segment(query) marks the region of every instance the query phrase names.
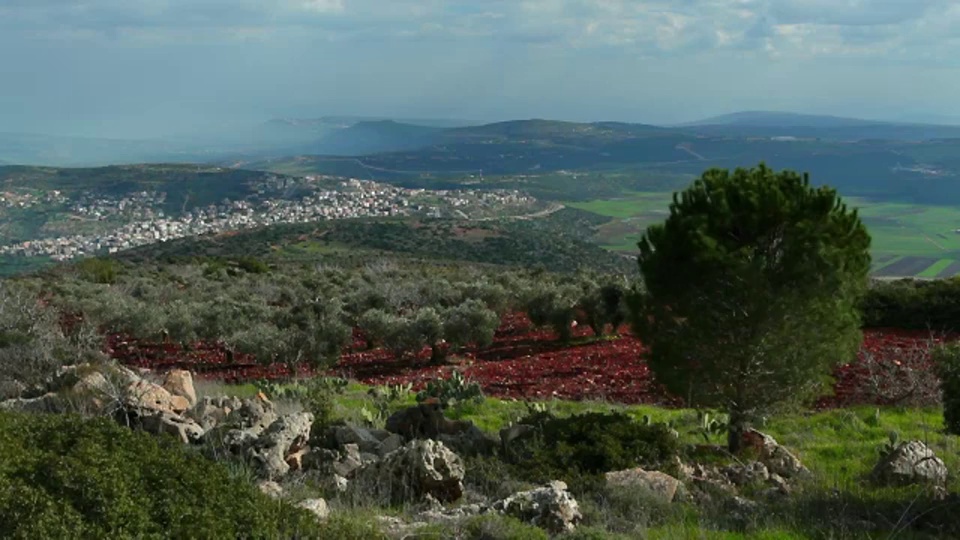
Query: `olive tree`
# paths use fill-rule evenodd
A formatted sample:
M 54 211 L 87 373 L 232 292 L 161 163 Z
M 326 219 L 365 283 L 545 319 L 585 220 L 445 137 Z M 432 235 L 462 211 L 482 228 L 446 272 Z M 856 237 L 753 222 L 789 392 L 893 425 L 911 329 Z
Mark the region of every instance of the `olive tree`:
M 475 299 L 470 299 L 455 307 L 445 310 L 443 314 L 443 329 L 446 340 L 454 347 L 461 347 L 472 343 L 481 347 L 491 344 L 500 321 L 499 317 L 496 312 L 488 308 L 482 301 Z
M 709 170 L 683 193 L 675 194 L 665 223 L 650 227 L 640 240 L 638 261 L 646 289 L 631 298 L 634 327 L 649 349 L 648 362 L 658 381 L 696 407 L 723 408 L 729 412 L 728 447 L 735 453 L 740 447 L 743 431 L 754 418 L 776 407 L 809 398 L 822 390 L 833 365 L 852 359 L 861 340 L 857 305 L 868 284 L 870 238 L 856 211 L 848 209 L 832 188 L 811 186 L 808 176 L 789 171 L 775 172 L 762 164 L 755 169 Z

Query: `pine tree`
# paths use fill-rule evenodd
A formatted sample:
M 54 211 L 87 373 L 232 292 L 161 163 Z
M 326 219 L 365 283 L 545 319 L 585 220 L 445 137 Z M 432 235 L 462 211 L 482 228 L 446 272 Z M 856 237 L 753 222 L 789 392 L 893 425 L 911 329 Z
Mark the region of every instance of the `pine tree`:
M 730 416 L 728 445 L 731 452 L 739 451 L 742 432 L 754 419 L 778 406 L 802 401 L 822 390 L 832 367 L 853 357 L 861 339 L 857 304 L 867 286 L 870 238 L 856 211 L 848 209 L 831 187 L 811 187 L 808 176 L 789 171 L 775 172 L 762 164 L 755 169 L 709 170 L 683 193 L 675 194 L 666 223 L 649 228 L 639 243 L 639 264 L 646 289 L 630 298 L 633 327 L 649 349 L 648 362 L 657 379 L 670 391 L 686 399 L 689 406 L 726 409 Z

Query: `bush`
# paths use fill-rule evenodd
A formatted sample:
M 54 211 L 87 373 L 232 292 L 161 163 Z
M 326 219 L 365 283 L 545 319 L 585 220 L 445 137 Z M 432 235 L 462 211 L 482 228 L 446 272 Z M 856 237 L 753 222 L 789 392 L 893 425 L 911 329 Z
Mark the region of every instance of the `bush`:
M 947 432 L 956 435 L 960 435 L 960 344 L 955 343 L 938 347 L 932 350 L 931 355 L 939 379 L 943 402 L 944 420 Z
M 863 326 L 868 327 L 892 327 L 904 329 L 912 329 L 946 331 L 954 331 L 960 328 L 960 278 L 927 281 L 908 279 L 874 283 L 868 291 L 861 304 L 863 312 Z
M 624 413 L 587 413 L 564 418 L 558 418 L 541 411 L 523 419 L 518 423 L 534 425 L 534 435 L 512 444 L 508 459 L 519 465 L 518 472 L 531 481 L 540 482 L 559 479 L 567 480 L 572 487 L 578 483 L 582 489 L 598 481 L 592 477 L 607 472 L 642 466 L 656 469 L 680 452 L 680 443 L 676 433 L 664 424 L 640 424 Z
M 526 524 L 513 517 L 490 515 L 473 517 L 463 524 L 463 533 L 455 537 L 467 540 L 548 540 L 548 535 L 544 531 L 534 526 Z
M 273 538 L 318 537 L 322 531 L 311 514 L 262 495 L 254 486 L 231 476 L 227 469 L 198 455 L 171 438 L 159 440 L 146 434 L 133 432 L 106 420 L 88 420 L 72 415 L 36 415 L 0 413 L 0 528 L 6 536 L 25 538 L 186 538 Z
M 417 402 L 422 402 L 433 397 L 438 400 L 443 409 L 454 405 L 471 402 L 479 404 L 485 399 L 480 384 L 467 379 L 458 371 L 454 371 L 448 379 L 438 379 L 428 382 L 426 387 L 416 395 Z
M 119 272 L 120 264 L 113 260 L 102 258 L 90 258 L 79 261 L 75 266 L 80 276 L 85 280 L 93 283 L 104 284 L 111 284 L 115 282 Z

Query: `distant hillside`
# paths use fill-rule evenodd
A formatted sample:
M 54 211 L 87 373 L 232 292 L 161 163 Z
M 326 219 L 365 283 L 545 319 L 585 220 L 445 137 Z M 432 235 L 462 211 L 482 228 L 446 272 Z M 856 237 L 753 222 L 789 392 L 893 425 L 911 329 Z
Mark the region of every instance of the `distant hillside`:
M 747 111 L 713 117 L 681 125 L 681 129 L 707 135 L 739 137 L 791 137 L 846 141 L 877 140 L 900 141 L 925 141 L 960 137 L 960 126 L 928 124 L 887 122 L 830 116 L 761 111 Z
M 360 122 L 344 129 L 329 132 L 317 142 L 317 146 L 323 154 L 360 155 L 381 152 L 391 152 L 421 148 L 441 141 L 445 129 L 441 128 L 400 123 L 390 120 Z
M 166 209 L 177 211 L 219 202 L 225 198 L 242 199 L 254 193 L 253 185 L 279 175 L 261 171 L 241 170 L 210 166 L 175 164 L 142 164 L 88 168 L 71 168 L 12 166 L 0 166 L 0 189 L 19 187 L 61 190 L 70 193 L 80 192 L 116 196 L 138 191 L 167 192 Z
M 708 118 L 679 125 L 683 127 L 713 125 L 729 125 L 763 127 L 795 127 L 799 126 L 829 128 L 849 126 L 876 125 L 888 124 L 884 122 L 824 115 L 815 115 L 773 111 L 742 111 Z
M 361 264 L 366 261 L 383 260 L 385 255 L 435 261 L 451 261 L 527 267 L 541 267 L 552 271 L 571 272 L 581 268 L 630 273 L 637 271 L 634 260 L 605 250 L 587 240 L 593 228 L 609 219 L 589 213 L 568 208 L 543 219 L 489 222 L 442 219 L 351 219 L 304 224 L 280 225 L 214 236 L 181 239 L 165 243 L 148 245 L 118 254 L 118 258 L 138 262 L 199 257 L 233 258 L 251 256 L 277 263 L 297 263 Z

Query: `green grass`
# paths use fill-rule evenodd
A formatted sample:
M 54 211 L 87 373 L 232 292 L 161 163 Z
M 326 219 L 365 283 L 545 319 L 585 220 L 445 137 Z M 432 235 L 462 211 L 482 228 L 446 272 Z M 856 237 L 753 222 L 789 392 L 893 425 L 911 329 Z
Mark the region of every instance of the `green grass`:
M 933 278 L 937 277 L 940 272 L 944 270 L 954 262 L 956 262 L 952 259 L 941 259 L 929 267 L 918 275 L 920 277 L 929 278 Z
M 746 531 L 724 529 L 722 516 L 692 509 L 670 513 L 666 521 L 652 522 L 642 537 L 654 539 L 731 539 L 888 538 L 890 532 L 876 536 L 854 535 L 834 527 L 834 520 L 841 512 L 854 521 L 866 511 L 870 516 L 886 512 L 892 526 L 924 491 L 921 487 L 879 488 L 869 480 L 869 475 L 879 456 L 879 449 L 894 431 L 901 441 L 917 439 L 930 446 L 952 471 L 960 470 L 960 438 L 943 433 L 942 411 L 938 408 L 927 409 L 857 407 L 823 412 L 801 411 L 772 417 L 759 429 L 773 436 L 797 455 L 813 473 L 813 478 L 783 507 L 776 507 Z M 554 414 L 561 416 L 591 412 L 622 411 L 639 420 L 646 416 L 655 422 L 671 422 L 685 443 L 696 444 L 706 442 L 694 431 L 698 424 L 696 411 L 686 409 L 667 409 L 653 406 L 554 400 L 542 403 Z M 520 400 L 488 398 L 481 403 L 453 407 L 446 415 L 451 418 L 470 420 L 496 439 L 499 429 L 528 414 L 528 405 Z M 363 425 L 362 409 L 378 410 L 368 386 L 352 383 L 335 399 L 334 416 Z M 222 385 L 201 382 L 200 393 L 251 396 L 257 391 L 254 385 Z M 386 415 L 380 417 L 377 427 L 381 427 L 388 414 L 416 403 L 412 393 L 387 405 Z M 952 492 L 960 491 L 960 481 L 952 474 L 946 487 Z M 902 531 L 896 538 L 926 538 L 912 531 Z M 723 436 L 715 436 L 709 442 L 722 445 Z M 830 497 L 842 496 L 843 508 L 829 506 L 841 504 Z M 634 535 L 612 538 L 640 538 Z
M 947 206 L 920 205 L 908 203 L 879 202 L 857 197 L 846 197 L 845 202 L 860 209 L 860 214 L 873 238 L 873 253 L 875 257 L 890 258 L 874 268 L 875 273 L 888 266 L 896 274 L 902 272 L 894 266 L 894 257 L 905 257 L 916 262 L 908 267 L 910 274 L 922 277 L 934 277 L 960 259 L 960 234 L 954 231 L 960 229 L 960 208 Z M 646 228 L 665 219 L 671 199 L 670 192 L 646 192 L 626 191 L 618 198 L 565 202 L 568 206 L 614 218 L 610 223 L 599 226 L 593 240 L 607 249 L 624 252 L 635 252 L 637 242 Z M 929 258 L 929 265 L 923 262 Z

